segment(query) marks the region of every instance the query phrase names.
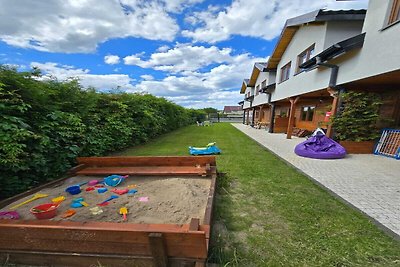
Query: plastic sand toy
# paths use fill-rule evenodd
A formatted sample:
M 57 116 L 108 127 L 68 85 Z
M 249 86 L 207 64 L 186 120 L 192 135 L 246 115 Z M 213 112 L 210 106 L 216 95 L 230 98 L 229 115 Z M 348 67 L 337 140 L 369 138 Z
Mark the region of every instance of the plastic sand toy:
M 110 201 L 114 199 L 119 198 L 118 196 L 114 195 L 111 196 L 111 197 L 102 202 L 96 205 L 101 206 L 105 206 L 109 204 L 109 200 Z
M 125 221 L 127 220 L 127 216 L 126 216 L 128 213 L 128 209 L 125 207 L 121 207 L 119 211 L 119 214 L 123 215 L 123 220 Z
M 137 189 L 132 189 L 128 191 L 128 196 L 132 196 L 139 191 L 135 190 Z
M 203 155 L 220 154 L 221 152 L 221 150 L 217 147 L 215 142 L 211 143 L 210 143 L 205 147 L 189 147 L 189 153 L 192 155 Z
M 91 214 L 93 215 L 97 215 L 103 213 L 103 210 L 101 208 L 97 207 L 92 207 L 94 208 L 90 208 Z
M 66 210 L 63 214 L 63 215 L 60 216 L 63 218 L 68 218 L 76 214 L 76 211 L 71 209 Z
M 18 212 L 14 211 L 0 211 L 0 219 L 19 219 L 20 216 Z
M 51 201 L 54 203 L 60 203 L 66 199 L 65 196 L 58 196 L 60 197 L 53 198 Z
M 13 206 L 10 209 L 12 210 L 17 208 L 21 206 L 31 202 L 38 199 L 46 197 L 49 197 L 47 196 L 49 195 L 45 194 L 38 193 L 36 194 L 31 198 L 23 202 Z
M 77 208 L 90 206 L 88 204 L 88 203 L 85 202 L 83 198 L 77 198 L 73 200 L 70 206 L 73 208 Z
M 111 175 L 105 178 L 104 179 L 104 184 L 108 186 L 113 186 L 113 187 L 117 186 L 124 180 L 129 177 L 128 175 L 124 176 L 118 175 Z
M 109 190 L 106 188 L 99 188 L 98 187 L 97 192 L 101 194 L 102 193 L 104 193 Z
M 116 194 L 121 195 L 128 193 L 130 191 L 127 189 L 118 189 L 114 188 L 116 189 L 114 189 L 110 191 Z
M 30 212 L 38 219 L 50 219 L 56 216 L 57 212 L 58 204 L 54 203 L 45 203 L 47 204 L 42 204 L 34 207 L 30 209 Z

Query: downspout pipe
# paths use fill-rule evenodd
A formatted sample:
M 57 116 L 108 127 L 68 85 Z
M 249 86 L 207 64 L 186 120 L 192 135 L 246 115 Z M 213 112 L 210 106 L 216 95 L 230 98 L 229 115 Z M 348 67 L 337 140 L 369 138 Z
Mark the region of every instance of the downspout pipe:
M 326 67 L 331 68 L 331 71 L 329 83 L 329 88 L 335 89 L 337 85 L 337 79 L 339 68 L 339 67 L 340 66 L 323 62 L 322 62 L 320 57 L 316 57 L 316 65 L 318 66 L 322 66 Z
M 322 66 L 326 67 L 331 68 L 331 72 L 330 77 L 328 88 L 335 89 L 333 90 L 337 89 L 337 79 L 339 68 L 339 67 L 340 66 L 323 62 L 322 62 L 320 57 L 316 57 L 316 65 L 318 66 Z M 341 92 L 339 91 L 337 96 L 339 99 L 338 98 L 339 104 L 339 105 L 335 108 L 340 107 L 341 103 L 340 97 L 339 97 Z M 331 129 L 331 136 L 334 135 L 334 129 Z M 334 113 L 337 113 L 337 110 L 335 110 Z

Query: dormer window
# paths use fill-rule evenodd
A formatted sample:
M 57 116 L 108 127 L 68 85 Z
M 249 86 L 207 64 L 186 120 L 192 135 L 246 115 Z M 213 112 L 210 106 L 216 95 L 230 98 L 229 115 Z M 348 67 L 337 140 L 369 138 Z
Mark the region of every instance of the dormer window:
M 288 63 L 281 68 L 280 78 L 280 82 L 283 82 L 289 79 L 290 74 L 291 62 Z
M 260 89 L 260 85 L 257 85 L 256 88 L 256 97 L 259 93 Z
M 314 53 L 315 51 L 315 44 L 313 44 L 305 50 L 300 54 L 298 55 L 297 59 L 296 74 L 297 74 L 303 71 L 299 66 L 310 59 Z

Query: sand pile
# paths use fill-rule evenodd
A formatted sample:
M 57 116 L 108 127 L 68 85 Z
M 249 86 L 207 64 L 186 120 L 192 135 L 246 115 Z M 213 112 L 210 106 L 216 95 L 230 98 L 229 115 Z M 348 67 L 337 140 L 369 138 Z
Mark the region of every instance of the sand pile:
M 27 204 L 16 209 L 23 220 L 33 220 L 37 219 L 29 212 L 29 208 L 45 203 L 51 203 L 51 199 L 62 195 L 67 198 L 59 205 L 57 216 L 51 220 L 65 220 L 85 222 L 90 221 L 115 222 L 123 222 L 122 217 L 119 213 L 119 209 L 124 206 L 128 208 L 127 222 L 132 223 L 163 223 L 180 224 L 189 223 L 191 218 L 199 218 L 201 222 L 203 221 L 211 181 L 209 178 L 189 177 L 130 177 L 115 188 L 122 189 L 127 188 L 128 185 L 136 185 L 137 194 L 131 195 L 122 195 L 108 203 L 110 204 L 101 208 L 104 212 L 93 216 L 89 209 L 94 207 L 112 195 L 117 195 L 109 191 L 115 187 L 109 187 L 107 192 L 100 194 L 96 191 L 86 192 L 87 185 L 82 186 L 82 192 L 77 195 L 71 195 L 64 191 L 68 186 L 88 181 L 95 179 L 102 180 L 102 177 L 77 176 L 68 179 L 62 184 L 57 185 L 56 187 L 43 189 L 38 193 L 48 194 L 49 196 Z M 72 200 L 80 197 L 84 198 L 84 201 L 88 203 L 90 207 L 75 208 L 76 214 L 70 218 L 64 219 L 60 217 L 67 209 L 71 209 L 70 205 Z M 8 210 L 8 208 L 33 196 L 28 196 L 13 203 L 2 209 L 2 211 Z M 148 201 L 144 202 L 138 201 L 142 197 L 148 197 Z

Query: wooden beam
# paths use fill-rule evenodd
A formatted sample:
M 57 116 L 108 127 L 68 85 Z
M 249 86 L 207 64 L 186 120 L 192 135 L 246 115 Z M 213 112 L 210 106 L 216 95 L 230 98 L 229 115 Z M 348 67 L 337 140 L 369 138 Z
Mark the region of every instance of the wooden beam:
M 216 166 L 215 156 L 200 156 L 196 157 L 188 156 L 135 156 L 123 156 L 121 157 L 81 157 L 77 158 L 78 164 L 84 164 L 88 167 L 95 167 L 93 166 L 102 167 L 131 167 L 138 166 L 142 167 L 147 166 L 189 166 L 204 165 L 208 163 L 212 166 Z
M 333 98 L 331 113 L 330 118 L 331 118 L 336 115 L 338 106 L 339 98 L 339 91 L 331 88 L 328 88 L 328 91 Z M 332 123 L 328 123 L 327 131 L 326 136 L 330 138 L 332 137 L 333 133 Z
M 191 220 L 189 226 L 189 231 L 198 231 L 199 229 L 200 220 L 197 218 L 191 218 Z
M 149 239 L 149 244 L 151 253 L 153 257 L 155 267 L 167 267 L 168 265 L 168 260 L 165 243 L 164 242 L 162 233 L 150 233 L 148 237 Z
M 211 225 L 212 214 L 214 197 L 215 197 L 216 182 L 217 176 L 215 172 L 212 174 L 212 178 L 209 192 L 208 197 L 205 213 L 204 220 L 203 219 L 204 224 Z
M 290 98 L 289 100 L 291 104 L 290 111 L 288 126 L 287 131 L 287 139 L 291 139 L 294 125 L 295 119 L 295 115 L 296 103 L 299 101 L 300 97 L 298 96 L 294 98 Z
M 194 167 L 188 166 L 148 166 L 144 167 L 98 167 L 86 168 L 77 172 L 78 175 L 110 175 L 114 174 L 125 175 L 133 175 L 154 176 L 163 175 L 167 176 L 182 175 L 200 175 L 200 176 L 209 174 L 209 171 L 206 170 L 206 166 L 192 166 Z

